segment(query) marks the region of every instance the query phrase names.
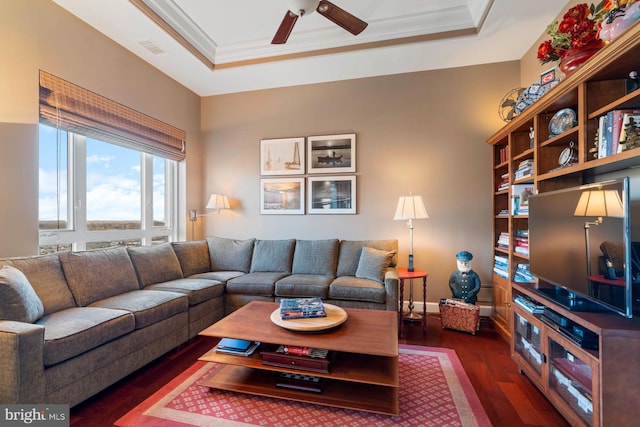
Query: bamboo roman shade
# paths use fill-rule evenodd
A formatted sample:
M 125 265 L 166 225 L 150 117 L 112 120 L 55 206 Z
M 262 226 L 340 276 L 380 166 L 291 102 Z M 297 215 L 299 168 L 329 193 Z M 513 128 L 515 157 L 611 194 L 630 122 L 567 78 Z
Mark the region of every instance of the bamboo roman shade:
M 40 71 L 40 119 L 54 127 L 166 158 L 180 161 L 186 158 L 186 132 L 127 107 L 48 73 Z

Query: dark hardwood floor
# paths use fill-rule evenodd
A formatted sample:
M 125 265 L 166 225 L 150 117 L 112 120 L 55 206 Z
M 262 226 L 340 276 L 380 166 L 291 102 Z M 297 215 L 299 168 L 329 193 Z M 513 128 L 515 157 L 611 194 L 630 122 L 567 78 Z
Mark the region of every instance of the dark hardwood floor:
M 405 338 L 400 343 L 450 348 L 455 350 L 487 414 L 495 427 L 538 426 L 552 427 L 569 425 L 564 419 L 528 379 L 519 373 L 511 358 L 508 344 L 494 331 L 490 322 L 483 318 L 481 322 L 481 330 L 474 336 L 467 333 L 441 329 L 438 315 L 429 315 L 427 321 L 427 333 L 423 336 L 420 325 L 405 323 Z M 216 344 L 216 340 L 206 337 L 197 337 L 177 350 L 173 351 L 131 375 L 94 397 L 71 409 L 71 426 L 89 426 L 94 427 L 111 426 L 119 418 L 128 412 L 192 364 L 200 356 Z

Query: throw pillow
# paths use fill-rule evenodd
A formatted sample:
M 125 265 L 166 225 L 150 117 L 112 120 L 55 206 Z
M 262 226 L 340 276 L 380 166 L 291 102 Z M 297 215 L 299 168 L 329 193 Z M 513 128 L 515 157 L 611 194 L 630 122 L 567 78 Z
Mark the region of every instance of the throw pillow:
M 250 272 L 281 272 L 291 274 L 291 269 L 295 240 L 291 239 L 286 240 L 256 240 L 255 243 L 251 264 Z
M 44 308 L 42 302 L 35 292 L 25 275 L 19 270 L 10 266 L 4 266 L 0 271 L 0 320 L 9 320 L 32 323 L 44 315 Z
M 368 279 L 380 282 L 384 282 L 384 275 L 391 262 L 396 251 L 384 251 L 364 246 L 362 250 L 355 276 L 359 278 Z
M 255 240 L 254 238 L 244 240 L 240 240 L 216 237 L 207 237 L 207 242 L 209 246 L 209 252 L 212 271 L 240 271 L 246 273 L 250 271 L 251 262 Z

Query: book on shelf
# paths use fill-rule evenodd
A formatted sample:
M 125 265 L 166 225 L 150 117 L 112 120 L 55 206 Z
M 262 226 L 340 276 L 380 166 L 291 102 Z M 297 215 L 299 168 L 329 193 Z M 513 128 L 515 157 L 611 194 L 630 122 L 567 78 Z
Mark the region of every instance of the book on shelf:
M 300 298 L 282 299 L 280 302 L 280 315 L 282 320 L 308 318 L 318 318 L 327 316 L 322 299 L 318 297 L 312 297 L 310 298 Z
M 521 161 L 514 174 L 515 181 L 529 177 L 533 174 L 533 168 L 534 164 L 533 159 L 528 159 Z
M 626 134 L 625 129 L 632 117 L 637 124 L 640 120 L 640 109 L 618 109 L 612 110 L 598 118 L 598 127 L 597 131 L 598 137 L 598 159 L 622 152 L 624 143 L 626 142 Z
M 528 215 L 529 196 L 534 194 L 534 189 L 533 184 L 515 184 L 511 186 L 511 215 Z
M 515 297 L 514 302 L 528 312 L 534 314 L 540 314 L 544 313 L 544 306 L 539 304 L 533 300 L 523 295 L 519 295 Z
M 518 229 L 520 230 L 516 230 L 516 235 L 514 239 L 515 245 L 514 251 L 519 254 L 529 256 L 529 245 L 528 230 Z
M 248 356 L 252 355 L 259 346 L 261 342 L 250 341 L 231 338 L 222 338 L 215 348 L 214 347 L 215 352 L 219 353 L 243 356 Z
M 501 232 L 497 241 L 497 247 L 503 249 L 509 249 L 510 245 L 509 238 L 509 234 L 506 232 Z
M 509 279 L 508 266 L 508 258 L 504 256 L 498 255 L 494 255 L 494 266 L 493 270 L 495 274 L 499 276 L 504 278 Z
M 510 174 L 506 173 L 502 175 L 501 176 L 501 180 L 498 184 L 497 187 L 497 191 L 501 191 L 506 190 L 509 188 L 509 175 Z
M 523 283 L 534 283 L 535 281 L 534 276 L 530 273 L 529 264 L 525 263 L 521 263 L 517 265 L 516 270 L 514 274 L 514 282 Z

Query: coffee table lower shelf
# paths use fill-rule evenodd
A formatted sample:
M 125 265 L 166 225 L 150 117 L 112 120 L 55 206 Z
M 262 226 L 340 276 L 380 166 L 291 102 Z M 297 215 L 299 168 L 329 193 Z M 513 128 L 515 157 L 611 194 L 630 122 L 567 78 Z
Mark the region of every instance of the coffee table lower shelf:
M 212 375 L 198 384 L 216 389 L 284 399 L 333 407 L 358 410 L 388 415 L 399 415 L 398 398 L 398 388 L 363 383 L 338 380 L 326 379 L 321 393 L 309 392 L 275 387 L 278 375 L 277 371 L 257 369 L 243 366 L 221 365 Z

